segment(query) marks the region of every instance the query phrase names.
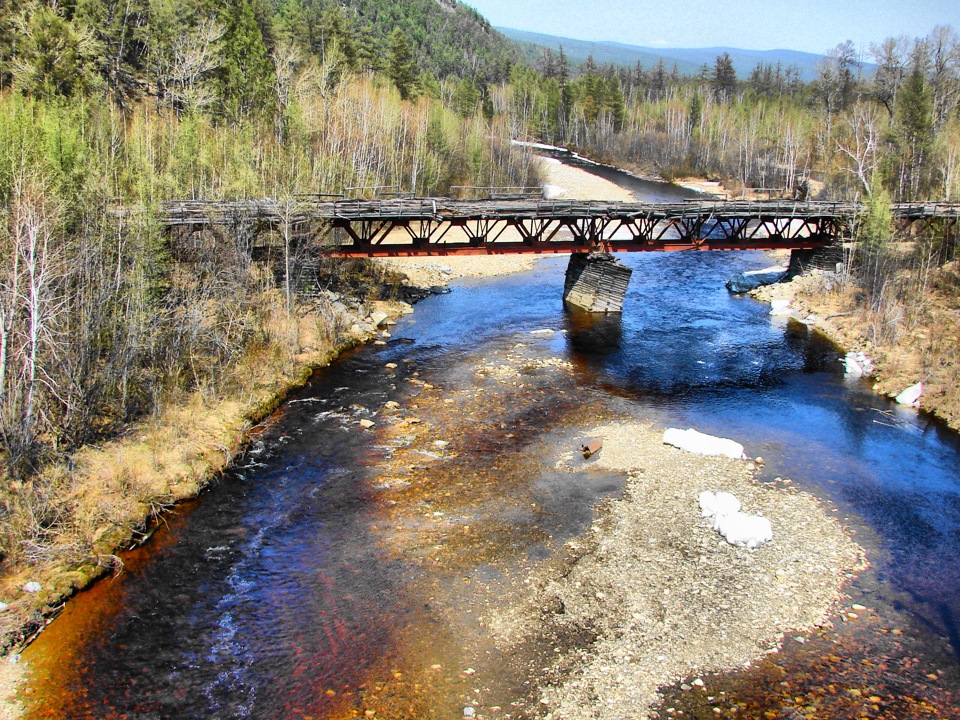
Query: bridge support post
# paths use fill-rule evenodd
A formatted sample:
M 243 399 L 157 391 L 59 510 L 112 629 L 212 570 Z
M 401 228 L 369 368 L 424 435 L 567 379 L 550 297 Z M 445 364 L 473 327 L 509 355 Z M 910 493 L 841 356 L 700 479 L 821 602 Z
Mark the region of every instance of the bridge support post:
M 571 255 L 566 273 L 563 297 L 564 301 L 575 307 L 588 312 L 621 312 L 632 270 L 616 260 L 612 254 L 605 252 L 591 252 L 589 253 L 575 253 Z
M 844 256 L 843 247 L 839 244 L 834 244 L 811 250 L 792 250 L 787 275 L 791 277 L 801 275 L 810 270 L 817 270 L 829 272 L 837 271 L 839 266 L 844 262 Z

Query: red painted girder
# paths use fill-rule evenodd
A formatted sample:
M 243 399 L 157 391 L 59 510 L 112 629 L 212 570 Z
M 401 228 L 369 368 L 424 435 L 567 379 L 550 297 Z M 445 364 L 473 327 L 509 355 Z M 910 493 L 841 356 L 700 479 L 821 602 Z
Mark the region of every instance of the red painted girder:
M 612 252 L 732 251 L 755 250 L 814 249 L 826 246 L 826 242 L 803 238 L 795 240 L 777 240 L 761 239 L 747 243 L 727 241 L 719 239 L 696 242 L 673 240 L 649 242 L 615 241 L 592 246 L 576 244 L 572 241 L 540 243 L 536 245 L 502 242 L 478 245 L 448 244 L 424 244 L 419 247 L 405 244 L 379 245 L 364 249 L 348 246 L 333 248 L 323 253 L 327 256 L 344 258 L 365 257 L 406 257 L 502 255 L 517 254 L 567 254 L 575 252 L 588 252 L 594 250 Z

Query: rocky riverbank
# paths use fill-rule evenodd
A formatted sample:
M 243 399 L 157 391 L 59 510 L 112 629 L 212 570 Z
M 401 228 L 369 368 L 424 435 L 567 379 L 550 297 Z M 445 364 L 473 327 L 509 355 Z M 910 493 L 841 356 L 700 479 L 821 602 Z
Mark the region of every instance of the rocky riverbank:
M 843 286 L 842 279 L 831 274 L 814 273 L 797 277 L 790 281 L 762 287 L 750 292 L 751 296 L 763 302 L 781 301 L 790 305 L 788 311 L 799 320 L 825 334 L 848 351 L 861 352 L 871 359 L 875 369 L 869 379 L 874 390 L 892 398 L 920 381 L 924 384 L 919 403 L 920 408 L 939 417 L 955 430 L 960 431 L 960 393 L 957 349 L 960 345 L 960 316 L 949 296 L 941 297 L 936 289 L 938 277 L 947 276 L 949 287 L 960 275 L 954 263 L 935 272 L 930 292 L 917 316 L 892 340 L 886 339 L 889 334 L 857 299 L 855 289 Z

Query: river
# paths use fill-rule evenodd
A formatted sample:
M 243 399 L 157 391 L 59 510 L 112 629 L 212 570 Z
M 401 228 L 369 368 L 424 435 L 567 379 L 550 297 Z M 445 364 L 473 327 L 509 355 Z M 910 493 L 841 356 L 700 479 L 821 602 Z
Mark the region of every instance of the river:
M 321 372 L 262 428 L 248 454 L 200 500 L 181 506 L 148 546 L 125 555 L 125 572 L 80 594 L 24 654 L 32 672 L 26 700 L 32 717 L 97 718 L 212 718 L 459 717 L 465 702 L 478 697 L 501 714 L 531 715 L 537 693 L 520 660 L 501 656 L 483 631 L 483 616 L 521 591 L 526 573 L 591 524 L 595 502 L 619 494 L 624 478 L 592 473 L 559 473 L 543 461 L 545 448 L 575 442 L 577 428 L 602 415 L 626 416 L 733 437 L 765 461 L 760 479 L 783 477 L 829 501 L 864 547 L 873 566 L 848 589 L 870 622 L 836 621 L 835 629 L 789 641 L 783 651 L 745 672 L 706 678 L 732 717 L 761 717 L 800 695 L 813 708 L 833 708 L 829 717 L 884 717 L 884 706 L 868 699 L 908 694 L 915 702 L 898 708 L 899 717 L 951 716 L 960 684 L 960 440 L 926 415 L 894 406 L 863 383 L 843 377 L 840 350 L 799 323 L 770 317 L 761 303 L 728 294 L 723 282 L 736 272 L 769 265 L 764 253 L 638 253 L 621 259 L 635 270 L 622 315 L 590 320 L 564 312 L 561 296 L 566 258 L 546 258 L 532 271 L 490 280 L 458 280 L 450 294 L 428 298 L 393 328 L 387 346 L 362 346 Z M 716 718 L 714 707 L 676 685 L 660 712 Z M 688 197 L 686 192 L 593 167 L 648 200 Z M 841 689 L 871 687 L 864 700 Z

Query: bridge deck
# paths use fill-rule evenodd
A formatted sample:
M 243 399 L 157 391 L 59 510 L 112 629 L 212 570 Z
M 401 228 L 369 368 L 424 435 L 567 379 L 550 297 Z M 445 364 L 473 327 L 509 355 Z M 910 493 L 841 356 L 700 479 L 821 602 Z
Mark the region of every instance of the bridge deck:
M 671 203 L 635 203 L 567 200 L 520 200 L 458 201 L 442 198 L 401 198 L 386 200 L 319 200 L 284 202 L 268 199 L 231 202 L 190 201 L 165 203 L 163 221 L 167 226 L 189 232 L 206 226 L 250 222 L 262 229 L 287 228 L 295 237 L 329 237 L 329 253 L 340 256 L 376 256 L 576 252 L 598 248 L 614 251 L 761 249 L 811 249 L 823 246 L 848 233 L 850 223 L 864 208 L 854 203 L 771 201 L 702 201 Z M 936 218 L 960 219 L 960 204 L 936 203 L 892 204 L 893 218 L 909 221 Z

